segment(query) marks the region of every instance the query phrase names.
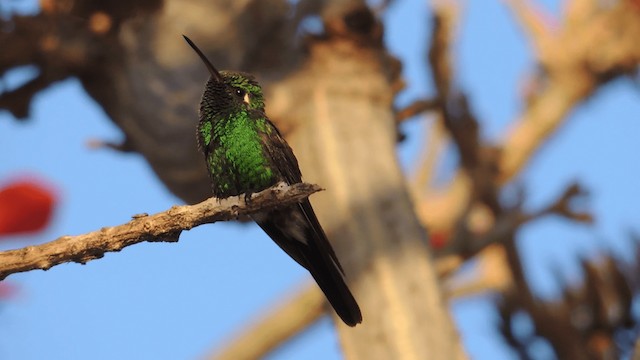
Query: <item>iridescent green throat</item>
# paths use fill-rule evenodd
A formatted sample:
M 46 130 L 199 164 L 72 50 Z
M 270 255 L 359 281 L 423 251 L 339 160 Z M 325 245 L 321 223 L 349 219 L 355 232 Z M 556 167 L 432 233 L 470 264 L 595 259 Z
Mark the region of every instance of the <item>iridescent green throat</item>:
M 272 130 L 264 116 L 254 116 L 262 112 L 255 112 L 242 109 L 217 120 L 205 120 L 200 125 L 199 130 L 204 146 L 210 150 L 206 159 L 210 174 L 212 178 L 214 194 L 218 197 L 225 197 L 237 195 L 247 192 L 259 191 L 273 185 L 277 180 L 264 148 L 264 138 L 268 136 Z

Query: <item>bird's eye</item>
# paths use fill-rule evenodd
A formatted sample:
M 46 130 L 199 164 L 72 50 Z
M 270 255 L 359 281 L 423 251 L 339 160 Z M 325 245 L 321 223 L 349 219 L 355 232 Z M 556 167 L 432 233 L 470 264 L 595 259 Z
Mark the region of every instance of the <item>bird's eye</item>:
M 236 96 L 249 106 L 250 104 L 250 95 L 245 91 L 241 89 L 237 88 L 236 87 L 235 92 Z

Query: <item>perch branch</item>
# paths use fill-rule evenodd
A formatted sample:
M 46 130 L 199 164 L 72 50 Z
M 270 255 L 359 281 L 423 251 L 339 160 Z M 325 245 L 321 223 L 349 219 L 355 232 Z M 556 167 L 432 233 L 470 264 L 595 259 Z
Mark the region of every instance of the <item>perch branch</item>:
M 223 199 L 211 198 L 195 205 L 175 206 L 166 211 L 152 215 L 135 215 L 132 220 L 125 224 L 112 227 L 105 227 L 100 230 L 78 236 L 64 236 L 45 244 L 0 252 L 0 281 L 10 274 L 38 269 L 47 270 L 56 265 L 69 262 L 83 263 L 103 257 L 106 252 L 117 252 L 128 246 L 145 241 L 154 242 L 177 242 L 182 230 L 187 230 L 202 224 L 235 219 L 239 216 L 252 214 L 265 208 L 275 207 L 299 201 L 322 189 L 318 186 L 304 183 L 289 186 L 281 184 L 253 195 L 248 203 L 242 196 Z

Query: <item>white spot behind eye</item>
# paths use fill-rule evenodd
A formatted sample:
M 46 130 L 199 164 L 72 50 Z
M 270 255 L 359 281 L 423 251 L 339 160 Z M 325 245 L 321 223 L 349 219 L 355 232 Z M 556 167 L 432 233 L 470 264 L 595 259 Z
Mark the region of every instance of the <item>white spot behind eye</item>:
M 245 93 L 243 100 L 247 105 L 250 105 L 250 97 L 249 93 Z

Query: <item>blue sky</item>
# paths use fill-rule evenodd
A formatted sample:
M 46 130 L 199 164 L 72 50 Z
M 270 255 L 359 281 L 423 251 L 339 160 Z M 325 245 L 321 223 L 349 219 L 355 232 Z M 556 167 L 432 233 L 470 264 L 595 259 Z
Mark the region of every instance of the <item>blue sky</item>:
M 125 358 L 150 359 L 191 359 L 205 354 L 309 277 L 306 273 L 278 249 L 256 226 L 219 223 L 200 227 L 183 234 L 179 243 L 138 244 L 85 265 L 71 264 L 11 276 L 7 279 L 21 287 L 20 296 L 0 306 L 0 359 L 102 359 Z M 636 229 L 640 212 L 637 157 L 640 144 L 632 134 L 639 134 L 640 95 L 630 80 L 612 83 L 575 111 L 566 124 L 537 155 L 516 182 L 524 186 L 528 194 L 526 206 L 533 209 L 545 204 L 574 180 L 579 179 L 592 193 L 589 205 L 599 220 L 592 226 L 573 225 L 557 219 L 548 219 L 526 226 L 518 236 L 529 279 L 540 296 L 553 297 L 559 290 L 550 270 L 558 267 L 569 280 L 580 277 L 576 255 L 594 256 L 598 249 L 611 248 L 622 254 L 629 250 L 628 229 Z M 65 234 L 78 234 L 127 221 L 134 213 L 163 211 L 179 201 L 163 188 L 141 156 L 87 148 L 89 139 L 120 140 L 121 133 L 83 91 L 77 80 L 71 79 L 55 85 L 37 95 L 29 122 L 17 122 L 5 112 L 0 112 L 0 184 L 18 175 L 33 174 L 50 180 L 60 192 L 61 202 L 51 228 L 35 237 L 17 238 L 1 244 L 5 249 L 48 241 Z M 469 1 L 462 17 L 455 50 L 458 84 L 470 93 L 472 106 L 485 126 L 482 134 L 488 139 L 499 141 L 520 110 L 519 88 L 534 63 L 525 37 L 501 1 Z M 399 99 L 400 104 L 433 93 L 429 77 L 424 68 L 429 20 L 425 0 L 398 0 L 385 16 L 389 49 L 403 60 L 410 87 Z M 495 332 L 495 313 L 487 296 L 454 302 L 452 310 L 467 350 L 474 359 L 510 359 L 512 355 Z M 337 341 L 329 318 L 323 320 L 269 358 L 273 359 L 340 359 Z M 399 147 L 401 161 L 408 167 L 420 145 L 421 124 L 417 121 L 405 125 L 409 140 Z M 555 1 L 546 1 L 547 8 L 557 13 L 559 6 Z M 25 70 L 11 74 L 9 82 L 24 76 Z

